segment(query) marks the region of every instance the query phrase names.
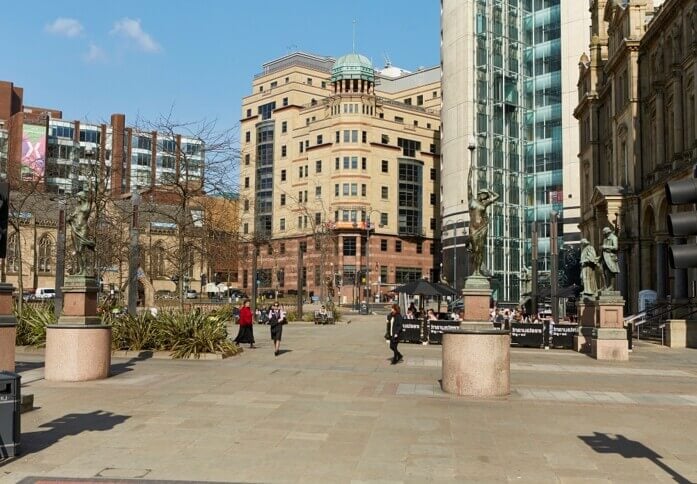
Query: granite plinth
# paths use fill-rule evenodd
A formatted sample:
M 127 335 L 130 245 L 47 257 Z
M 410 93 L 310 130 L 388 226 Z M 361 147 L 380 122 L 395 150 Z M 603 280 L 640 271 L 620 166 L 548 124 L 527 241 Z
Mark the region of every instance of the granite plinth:
M 485 278 L 481 276 L 471 276 L 466 279 L 464 288 L 462 291 L 463 303 L 464 321 L 488 321 L 490 316 L 490 308 L 491 290 L 489 286 L 489 281 Z
M 13 312 L 13 303 L 12 294 L 14 289 L 12 285 L 7 283 L 0 283 L 0 371 L 7 371 L 14 372 L 15 368 L 15 354 L 16 326 L 17 322 Z
M 45 357 L 45 379 L 51 381 L 64 381 L 75 382 L 96 380 L 107 378 L 109 374 L 111 359 L 111 327 L 103 325 L 68 325 L 60 324 L 47 326 L 47 333 Z
M 611 361 L 628 361 L 629 357 L 627 334 L 626 330 L 613 328 L 596 328 L 593 332 L 593 336 L 591 350 L 591 354 L 596 360 Z
M 61 319 L 61 323 L 78 324 L 100 324 L 100 318 L 96 318 L 98 305 L 98 289 L 96 281 L 93 277 L 83 276 L 67 276 L 65 284 L 62 288 L 63 298 L 63 307 Z M 63 317 L 67 318 L 63 321 Z
M 442 387 L 445 392 L 462 396 L 481 398 L 502 397 L 510 394 L 510 332 L 491 329 L 475 329 L 469 330 L 465 327 L 458 330 L 444 332 L 442 343 Z
M 624 318 L 623 314 L 624 306 L 624 300 L 619 292 L 601 292 L 596 304 L 597 308 L 596 323 L 596 327 L 605 328 L 623 328 L 624 324 Z
M 597 307 L 597 301 L 593 299 L 587 299 L 587 298 L 577 303 L 577 313 L 579 317 L 578 332 L 576 336 L 574 336 L 574 350 L 578 352 L 587 353 L 591 353 L 592 341 L 592 333 L 593 329 L 596 325 Z

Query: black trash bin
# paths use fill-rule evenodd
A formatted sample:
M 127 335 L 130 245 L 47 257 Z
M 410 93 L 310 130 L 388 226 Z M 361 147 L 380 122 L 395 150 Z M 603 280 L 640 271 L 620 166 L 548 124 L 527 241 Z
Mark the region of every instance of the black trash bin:
M 363 315 L 367 315 L 370 314 L 368 307 L 369 306 L 365 303 L 361 303 L 360 306 L 359 310 L 359 314 Z
M 20 453 L 20 431 L 21 395 L 20 384 L 21 376 L 15 373 L 2 371 L 0 374 L 0 459 L 18 456 Z

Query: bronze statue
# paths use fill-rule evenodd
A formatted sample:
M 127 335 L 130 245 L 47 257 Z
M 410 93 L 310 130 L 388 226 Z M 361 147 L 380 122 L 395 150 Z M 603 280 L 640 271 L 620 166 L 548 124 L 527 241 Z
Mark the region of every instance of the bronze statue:
M 609 291 L 615 291 L 615 282 L 616 274 L 620 273 L 617 254 L 618 250 L 618 239 L 611 227 L 605 227 L 603 230 L 604 238 L 601 249 L 602 249 L 603 275 L 604 282 L 603 289 Z
M 474 166 L 470 165 L 468 177 L 468 197 L 469 219 L 469 239 L 467 245 L 468 251 L 472 252 L 474 269 L 473 275 L 481 277 L 484 258 L 485 245 L 488 233 L 489 218 L 486 212 L 487 208 L 499 199 L 499 195 L 490 190 L 486 189 L 479 190 L 476 197 L 474 196 L 473 175 Z
M 88 256 L 88 251 L 94 254 L 95 248 L 95 241 L 89 238 L 88 231 L 88 222 L 91 212 L 92 204 L 84 190 L 81 190 L 77 195 L 77 202 L 72 212 L 67 219 L 71 231 L 73 247 L 76 259 L 76 272 L 72 275 L 88 276 L 92 275 L 88 267 L 89 261 L 93 259 Z
M 582 249 L 580 258 L 581 272 L 581 276 L 583 287 L 583 295 L 589 298 L 596 298 L 598 290 L 597 279 L 597 272 L 600 264 L 600 260 L 596 253 L 595 249 L 587 239 L 583 238 L 580 242 Z

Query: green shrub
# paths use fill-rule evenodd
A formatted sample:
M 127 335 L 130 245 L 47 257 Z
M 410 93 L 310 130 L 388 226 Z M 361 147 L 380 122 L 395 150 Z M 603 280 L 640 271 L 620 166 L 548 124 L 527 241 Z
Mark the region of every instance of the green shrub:
M 198 358 L 201 353 L 218 353 L 224 356 L 231 356 L 240 352 L 240 348 L 227 338 L 226 321 L 218 316 L 211 317 L 195 311 L 183 313 L 178 312 L 163 313 L 157 317 L 160 334 L 160 338 L 163 348 L 171 351 L 174 358 L 187 358 L 191 356 Z
M 54 306 L 52 302 L 40 304 L 30 304 L 24 303 L 21 314 L 15 305 L 14 312 L 17 319 L 16 340 L 16 345 L 28 345 L 36 347 L 41 347 L 45 346 L 46 340 L 46 325 L 56 323 L 56 319 L 54 311 Z
M 117 317 L 110 317 L 112 329 L 112 348 L 116 350 L 129 350 L 133 351 L 150 350 L 155 350 L 160 348 L 161 344 L 159 336 L 160 332 L 158 326 L 157 321 L 148 311 L 134 316 L 128 315 L 124 315 Z

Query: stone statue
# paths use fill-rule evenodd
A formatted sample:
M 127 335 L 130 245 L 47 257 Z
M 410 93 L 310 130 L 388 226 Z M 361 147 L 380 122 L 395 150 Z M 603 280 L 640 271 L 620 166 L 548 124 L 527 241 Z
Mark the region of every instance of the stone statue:
M 521 285 L 521 295 L 531 294 L 532 290 L 532 276 L 531 269 L 526 266 L 523 266 L 520 277 Z
M 603 229 L 604 239 L 602 245 L 602 260 L 604 285 L 603 289 L 609 291 L 615 291 L 615 280 L 616 276 L 619 272 L 618 255 L 617 257 L 618 247 L 618 239 L 611 227 L 606 227 Z
M 77 268 L 73 275 L 86 276 L 91 276 L 92 272 L 88 266 L 89 261 L 94 259 L 88 256 L 88 252 L 94 254 L 95 246 L 95 241 L 89 238 L 88 231 L 88 222 L 91 212 L 92 204 L 84 190 L 82 190 L 76 195 L 77 202 L 72 212 L 67 219 L 71 231 L 73 247 L 76 259 Z
M 583 238 L 580 242 L 582 248 L 580 258 L 581 272 L 581 276 L 583 287 L 583 295 L 590 298 L 595 298 L 598 291 L 597 276 L 600 260 L 596 253 L 595 249 L 587 239 Z
M 690 18 L 691 40 L 693 43 L 697 42 L 697 4 L 693 5 L 693 6 Z
M 488 231 L 489 218 L 486 212 L 487 208 L 499 199 L 499 195 L 487 189 L 478 190 L 476 198 L 474 195 L 473 174 L 474 166 L 470 165 L 468 177 L 468 197 L 469 219 L 469 237 L 467 248 L 473 255 L 474 276 L 482 276 L 482 266 L 484 259 L 484 252 Z

